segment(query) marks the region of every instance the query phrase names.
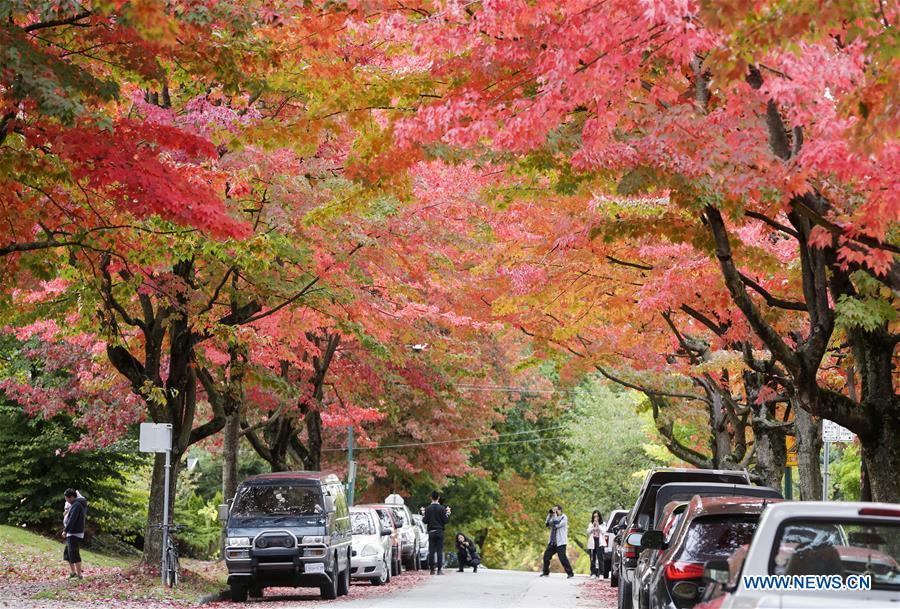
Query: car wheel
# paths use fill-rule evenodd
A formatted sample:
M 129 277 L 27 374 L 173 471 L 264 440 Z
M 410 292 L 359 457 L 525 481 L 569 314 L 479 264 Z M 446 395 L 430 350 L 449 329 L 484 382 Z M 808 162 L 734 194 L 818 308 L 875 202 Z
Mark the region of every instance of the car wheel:
M 617 571 L 612 571 L 610 574 L 610 587 L 614 588 L 618 587 L 618 582 L 619 578 L 618 573 Z
M 632 609 L 631 591 L 626 581 L 621 583 L 618 587 L 618 609 Z
M 388 564 L 386 558 L 384 558 L 381 567 L 378 577 L 372 579 L 372 584 L 377 586 L 385 584 L 388 582 L 390 577 Z
M 350 555 L 348 550 L 347 559 L 347 568 L 339 573 L 338 590 L 338 596 L 348 595 L 350 588 Z
M 264 595 L 264 589 L 259 586 L 254 586 L 249 588 L 249 597 L 254 598 L 262 598 Z
M 337 554 L 333 558 L 332 570 L 329 574 L 329 581 L 320 585 L 320 595 L 323 600 L 333 600 L 337 598 L 338 594 L 338 579 L 340 575 L 337 559 Z
M 232 602 L 246 602 L 248 595 L 248 587 L 241 583 L 235 582 L 230 584 L 230 595 Z
M 414 556 L 414 570 L 417 571 L 422 568 L 421 561 L 421 557 L 420 552 L 418 547 L 416 546 Z

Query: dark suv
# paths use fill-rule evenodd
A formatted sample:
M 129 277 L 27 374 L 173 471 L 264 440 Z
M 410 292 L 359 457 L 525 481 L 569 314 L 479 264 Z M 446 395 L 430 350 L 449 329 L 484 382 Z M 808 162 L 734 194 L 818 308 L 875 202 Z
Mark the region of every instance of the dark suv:
M 692 469 L 684 468 L 659 468 L 648 472 L 640 489 L 637 500 L 625 520 L 625 525 L 616 536 L 613 563 L 617 570 L 611 576 L 611 585 L 615 582 L 618 588 L 618 609 L 632 609 L 632 580 L 638 557 L 638 548 L 626 542 L 630 534 L 649 530 L 654 524 L 657 492 L 662 485 L 677 482 L 714 482 L 736 484 L 750 484 L 749 476 L 746 471 Z
M 336 475 L 317 472 L 283 472 L 252 477 L 241 484 L 230 506 L 223 505 L 221 516 L 227 516 L 225 554 L 232 600 L 243 603 L 249 595 L 261 597 L 264 587 L 319 587 L 323 599 L 332 599 L 349 592 L 351 542 L 351 524 L 343 486 Z

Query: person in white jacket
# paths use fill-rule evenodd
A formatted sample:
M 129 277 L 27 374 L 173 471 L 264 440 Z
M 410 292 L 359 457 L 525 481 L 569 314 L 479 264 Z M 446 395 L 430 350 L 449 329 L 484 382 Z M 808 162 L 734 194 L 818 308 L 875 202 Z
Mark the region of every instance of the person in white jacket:
M 560 505 L 555 505 L 548 513 L 546 520 L 546 525 L 550 530 L 550 536 L 548 545 L 543 556 L 543 570 L 541 576 L 549 576 L 549 567 L 552 556 L 555 554 L 559 557 L 560 562 L 567 574 L 568 578 L 574 577 L 574 573 L 566 554 L 568 530 L 568 520 Z
M 601 514 L 598 510 L 594 510 L 591 517 L 591 521 L 587 528 L 587 546 L 590 556 L 590 569 L 591 577 L 601 577 L 604 572 L 604 565 L 605 539 L 606 527 L 603 522 Z

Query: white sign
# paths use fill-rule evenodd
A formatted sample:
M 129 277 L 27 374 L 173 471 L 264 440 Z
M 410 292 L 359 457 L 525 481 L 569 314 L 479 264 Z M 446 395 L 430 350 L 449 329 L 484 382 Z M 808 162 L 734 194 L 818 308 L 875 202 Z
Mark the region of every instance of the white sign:
M 164 453 L 171 450 L 172 442 L 172 424 L 141 423 L 140 428 L 140 434 L 139 449 L 141 452 Z
M 392 493 L 386 497 L 384 503 L 390 505 L 404 505 L 405 503 L 404 499 L 398 494 Z
M 824 419 L 822 421 L 822 437 L 824 442 L 852 442 L 856 436 L 851 431 L 830 420 Z

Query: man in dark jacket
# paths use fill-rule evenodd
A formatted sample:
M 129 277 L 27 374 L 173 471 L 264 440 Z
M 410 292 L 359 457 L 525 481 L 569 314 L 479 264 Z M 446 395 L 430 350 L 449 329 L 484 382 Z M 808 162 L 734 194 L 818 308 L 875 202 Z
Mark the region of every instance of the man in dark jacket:
M 425 510 L 423 516 L 423 521 L 427 528 L 429 537 L 429 563 L 431 575 L 435 573 L 435 568 L 437 568 L 437 573 L 442 574 L 443 561 L 444 529 L 449 520 L 449 516 L 451 511 L 449 507 L 445 507 L 439 503 L 440 493 L 436 490 L 431 493 L 432 502 Z
M 467 537 L 463 533 L 459 532 L 456 536 L 456 544 L 459 567 L 457 571 L 463 572 L 465 567 L 469 566 L 473 566 L 473 573 L 476 572 L 481 561 L 474 541 Z
M 85 520 L 87 509 L 87 500 L 74 490 L 70 488 L 65 491 L 64 496 L 70 507 L 64 521 L 64 529 L 63 534 L 66 540 L 66 559 L 70 566 L 70 578 L 83 579 L 80 551 L 80 544 L 84 538 L 85 528 Z

